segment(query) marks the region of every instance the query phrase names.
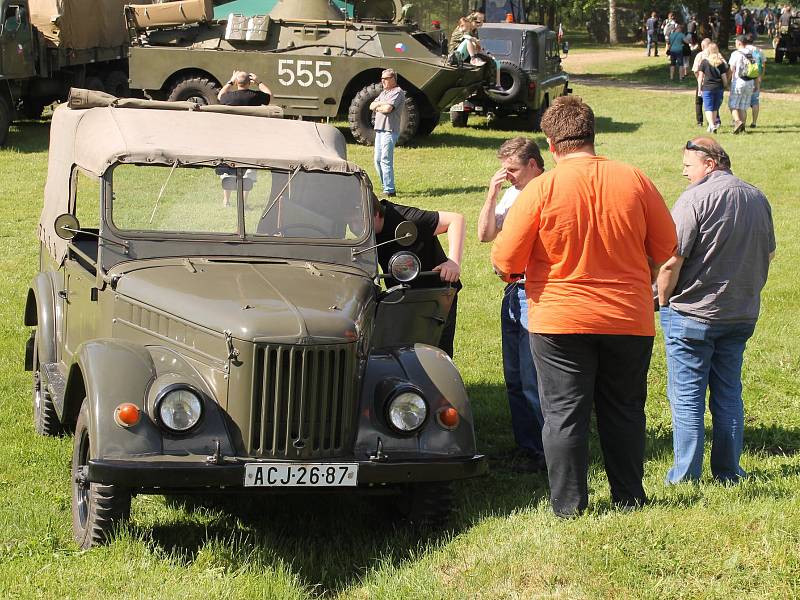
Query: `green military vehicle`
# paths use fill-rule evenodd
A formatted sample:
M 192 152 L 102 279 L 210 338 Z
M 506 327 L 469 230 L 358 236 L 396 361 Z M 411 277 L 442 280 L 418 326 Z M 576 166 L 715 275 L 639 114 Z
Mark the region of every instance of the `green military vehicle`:
M 71 85 L 105 90 L 118 95 L 128 95 L 127 56 L 129 37 L 123 16 L 124 0 L 107 0 L 98 3 L 81 0 L 0 0 L 0 82 L 0 146 L 5 142 L 11 122 L 19 118 L 38 118 L 42 113 L 43 107 L 57 100 L 64 100 Z
M 401 144 L 418 135 L 427 135 L 437 126 L 441 112 L 463 99 L 483 84 L 487 68 L 468 65 L 456 66 L 445 64 L 439 41 L 418 30 L 414 24 L 407 21 L 401 0 L 377 0 L 353 2 L 353 19 L 327 0 L 280 0 L 268 15 L 245 18 L 231 14 L 227 20 L 214 20 L 209 1 L 200 19 L 169 11 L 173 5 L 195 4 L 204 0 L 185 0 L 152 7 L 130 7 L 127 12 L 133 43 L 130 53 L 130 87 L 144 91 L 147 96 L 175 101 L 192 100 L 207 104 L 216 104 L 218 92 L 236 69 L 255 73 L 273 90 L 273 103 L 280 106 L 287 116 L 318 118 L 347 118 L 356 141 L 368 145 L 374 141 L 373 117 L 368 105 L 380 93 L 380 71 L 392 67 L 407 95 L 402 121 Z M 154 11 L 162 6 L 163 16 Z
M 347 159 L 344 135 L 327 124 L 268 118 L 275 107 L 230 107 L 116 98 L 96 92 L 77 91 L 53 113 L 44 204 L 38 229 L 40 248 L 38 271 L 27 293 L 24 322 L 32 328 L 24 363 L 33 374 L 34 428 L 43 436 L 74 432 L 71 480 L 73 531 L 82 549 L 104 542 L 115 524 L 128 518 L 132 495 L 308 492 L 356 492 L 381 494 L 397 516 L 423 523 L 441 523 L 452 508 L 451 482 L 486 472 L 485 458 L 477 453 L 470 404 L 462 379 L 450 358 L 436 347 L 456 290 L 447 286 L 408 287 L 421 274 L 418 257 L 404 250 L 394 255 L 387 275 L 378 272 L 371 185 L 365 172 Z M 416 233 L 412 223 L 400 223 L 393 241 L 413 243 Z

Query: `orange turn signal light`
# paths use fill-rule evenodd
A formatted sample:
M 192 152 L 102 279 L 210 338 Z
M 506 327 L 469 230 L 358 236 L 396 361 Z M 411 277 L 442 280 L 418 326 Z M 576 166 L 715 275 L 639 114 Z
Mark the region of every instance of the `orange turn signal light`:
M 116 407 L 114 415 L 115 421 L 117 424 L 123 427 L 130 427 L 135 425 L 139 422 L 141 415 L 139 408 L 134 403 L 123 403 Z
M 460 417 L 456 409 L 452 407 L 445 407 L 438 411 L 437 415 L 439 423 L 444 427 L 448 429 L 454 429 L 459 423 Z

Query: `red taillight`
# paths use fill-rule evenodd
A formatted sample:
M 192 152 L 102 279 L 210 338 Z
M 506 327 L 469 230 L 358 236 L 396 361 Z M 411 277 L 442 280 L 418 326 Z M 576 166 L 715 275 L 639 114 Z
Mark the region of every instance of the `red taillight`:
M 452 407 L 447 407 L 439 410 L 438 415 L 437 413 L 439 423 L 446 428 L 453 429 L 459 424 L 460 417 L 456 409 Z
M 140 419 L 140 410 L 135 404 L 129 403 L 123 403 L 116 408 L 114 416 L 116 423 L 123 427 L 130 427 L 137 424 Z
M 529 99 L 533 99 L 535 98 L 536 90 L 536 82 L 531 81 L 528 85 L 528 97 Z

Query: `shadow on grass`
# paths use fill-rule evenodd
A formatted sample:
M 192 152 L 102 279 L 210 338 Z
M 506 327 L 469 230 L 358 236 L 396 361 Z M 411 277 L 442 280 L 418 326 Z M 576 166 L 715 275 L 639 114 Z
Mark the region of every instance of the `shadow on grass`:
M 11 150 L 23 153 L 30 153 L 43 152 L 47 150 L 49 143 L 50 121 L 23 121 L 12 124 L 6 143 L 6 147 Z

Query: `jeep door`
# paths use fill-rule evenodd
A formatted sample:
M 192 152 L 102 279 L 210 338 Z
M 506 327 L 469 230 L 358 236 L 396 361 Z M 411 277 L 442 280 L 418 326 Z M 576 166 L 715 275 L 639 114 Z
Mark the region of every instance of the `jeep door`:
M 373 333 L 373 348 L 390 346 L 411 345 L 418 343 L 438 346 L 445 323 L 457 290 L 453 287 L 415 288 L 396 286 L 381 293 L 378 298 L 377 311 Z

